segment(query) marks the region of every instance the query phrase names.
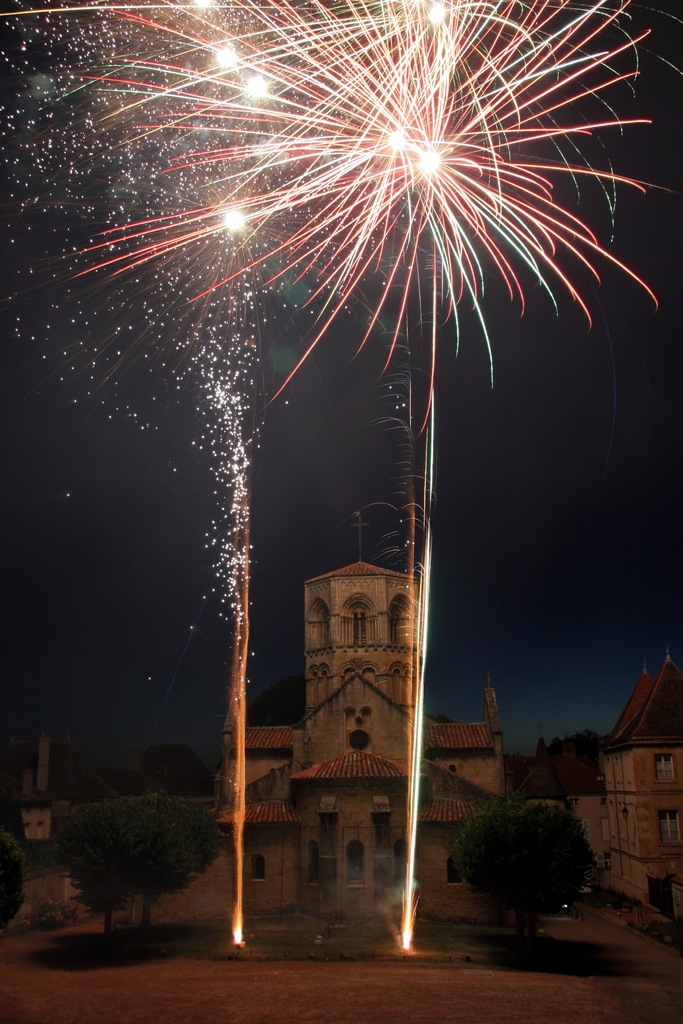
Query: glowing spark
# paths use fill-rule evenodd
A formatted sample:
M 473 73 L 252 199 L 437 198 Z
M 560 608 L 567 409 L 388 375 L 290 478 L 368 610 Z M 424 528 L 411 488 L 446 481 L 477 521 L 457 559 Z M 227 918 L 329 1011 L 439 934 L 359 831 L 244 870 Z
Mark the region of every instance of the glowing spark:
M 441 164 L 441 159 L 438 153 L 432 150 L 428 150 L 420 154 L 419 163 L 419 167 L 427 177 L 437 171 Z
M 224 223 L 227 228 L 232 231 L 238 230 L 244 226 L 246 222 L 243 214 L 239 210 L 231 209 L 224 213 L 223 218 Z
M 389 136 L 389 144 L 392 149 L 397 152 L 403 150 L 406 145 L 406 137 L 403 131 L 399 130 L 395 130 Z
M 266 96 L 268 93 L 269 86 L 267 81 L 263 76 L 257 75 L 253 75 L 247 83 L 247 91 L 252 97 L 259 98 Z
M 216 58 L 221 66 L 230 69 L 236 69 L 238 62 L 237 54 L 233 46 L 227 45 L 216 50 L 215 53 Z
M 440 24 L 445 20 L 446 14 L 446 9 L 444 5 L 440 3 L 434 3 L 431 7 L 428 14 L 429 21 L 433 24 Z

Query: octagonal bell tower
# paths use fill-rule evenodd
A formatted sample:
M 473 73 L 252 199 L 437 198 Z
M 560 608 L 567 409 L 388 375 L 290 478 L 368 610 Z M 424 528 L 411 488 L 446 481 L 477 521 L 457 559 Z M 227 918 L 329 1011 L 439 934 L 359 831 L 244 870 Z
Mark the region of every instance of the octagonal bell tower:
M 414 587 L 410 576 L 360 561 L 307 581 L 305 587 L 306 712 L 318 706 L 353 673 L 360 673 L 400 706 L 407 708 L 410 701 L 410 680 L 414 642 Z

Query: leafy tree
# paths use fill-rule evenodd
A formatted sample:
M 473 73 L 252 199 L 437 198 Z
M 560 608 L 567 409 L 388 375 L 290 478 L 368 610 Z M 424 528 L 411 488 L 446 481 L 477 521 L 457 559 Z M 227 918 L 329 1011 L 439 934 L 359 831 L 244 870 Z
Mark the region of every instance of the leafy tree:
M 0 929 L 4 928 L 20 909 L 23 899 L 24 855 L 18 842 L 11 834 L 4 829 L 0 829 Z
M 140 929 L 146 931 L 149 925 L 152 904 L 162 895 L 177 892 L 186 888 L 196 875 L 203 873 L 218 854 L 218 839 L 216 826 L 202 805 L 173 797 L 162 792 L 148 795 L 134 801 L 136 810 L 135 818 L 131 830 L 131 857 L 128 868 L 133 891 L 144 898 Z
M 523 947 L 526 925 L 533 942 L 536 916 L 539 912 L 555 912 L 578 897 L 587 871 L 592 863 L 592 855 L 579 821 L 565 809 L 547 804 L 527 802 L 521 795 L 495 797 L 459 825 L 452 840 L 451 853 L 455 866 L 462 878 L 476 889 L 491 893 L 499 902 L 515 910 L 518 945 Z
M 552 755 L 561 754 L 563 751 L 563 744 L 566 742 L 573 742 L 577 757 L 587 757 L 597 764 L 599 757 L 599 746 L 601 741 L 605 737 L 601 737 L 593 730 L 587 728 L 582 731 L 569 735 L 565 734 L 564 738 L 554 737 L 548 747 L 548 753 Z
M 105 911 L 104 936 L 110 936 L 112 912 L 138 893 L 143 897 L 142 931 L 148 928 L 152 903 L 162 894 L 177 892 L 188 886 L 195 875 L 204 871 L 219 852 L 216 828 L 203 806 L 162 793 L 155 793 L 140 797 L 123 797 L 82 807 L 61 826 L 57 839 L 58 850 L 79 892 L 76 898 L 95 911 Z
M 306 691 L 305 686 L 305 675 L 296 675 L 287 677 L 278 681 L 254 699 L 248 709 L 248 717 L 250 726 L 263 726 L 290 725 L 296 723 L 303 717 L 305 710 Z
M 134 893 L 129 873 L 130 851 L 130 827 L 134 814 L 132 810 L 132 798 L 118 798 L 82 806 L 61 825 L 56 841 L 56 849 L 60 860 L 69 870 L 74 886 L 79 890 L 76 899 L 95 912 L 104 912 L 104 933 L 107 941 L 111 933 L 113 911 L 125 905 Z

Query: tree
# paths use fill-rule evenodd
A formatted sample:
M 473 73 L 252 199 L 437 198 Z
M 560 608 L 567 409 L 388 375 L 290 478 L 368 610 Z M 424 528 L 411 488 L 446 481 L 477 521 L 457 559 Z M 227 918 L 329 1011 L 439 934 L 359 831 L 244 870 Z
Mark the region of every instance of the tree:
M 73 884 L 79 890 L 75 898 L 94 912 L 104 912 L 104 933 L 107 941 L 111 933 L 112 915 L 114 910 L 124 906 L 134 893 L 128 869 L 130 857 L 130 827 L 132 816 L 131 798 L 118 798 L 82 806 L 62 824 L 56 839 L 56 848 L 59 859 L 69 870 Z
M 160 895 L 179 891 L 187 887 L 195 876 L 207 868 L 218 852 L 217 830 L 204 807 L 163 793 L 156 793 L 139 797 L 120 797 L 100 803 L 83 806 L 61 826 L 57 839 L 58 850 L 79 892 L 76 898 L 94 911 L 105 911 L 104 936 L 110 936 L 112 913 L 135 895 L 143 896 L 142 931 L 149 926 L 151 906 Z
M 515 911 L 518 945 L 523 947 L 526 925 L 533 942 L 536 916 L 539 912 L 553 913 L 578 897 L 593 858 L 579 821 L 563 808 L 546 804 L 528 802 L 520 795 L 495 797 L 459 825 L 453 837 L 451 852 L 455 866 L 462 878 L 476 889 L 491 893 L 499 902 Z
M 561 754 L 565 743 L 573 743 L 577 757 L 587 757 L 598 765 L 600 744 L 605 737 L 599 736 L 594 730 L 587 728 L 582 731 L 569 735 L 565 734 L 564 738 L 554 737 L 548 747 L 548 753 L 552 755 Z
M 20 846 L 16 839 L 7 831 L 0 829 L 0 929 L 4 928 L 9 921 L 17 914 L 23 901 L 24 856 Z
M 299 721 L 304 716 L 306 696 L 305 675 L 287 676 L 275 683 L 255 698 L 248 709 L 248 718 L 250 726 L 263 726 L 290 725 Z
M 136 809 L 134 826 L 131 831 L 131 857 L 129 868 L 133 891 L 143 896 L 143 908 L 140 926 L 145 932 L 149 926 L 151 906 L 162 895 L 180 891 L 187 887 L 196 875 L 203 873 L 218 854 L 218 838 L 216 826 L 203 806 L 162 793 L 154 793 L 134 801 Z

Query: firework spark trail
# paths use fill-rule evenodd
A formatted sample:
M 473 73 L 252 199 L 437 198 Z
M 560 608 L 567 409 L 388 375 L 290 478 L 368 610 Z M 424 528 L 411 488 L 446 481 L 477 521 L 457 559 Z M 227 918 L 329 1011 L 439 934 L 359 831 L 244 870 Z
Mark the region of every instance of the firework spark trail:
M 416 614 L 417 622 L 415 651 L 412 676 L 413 688 L 412 698 L 413 718 L 411 737 L 409 782 L 407 806 L 408 836 L 407 848 L 406 883 L 403 895 L 401 927 L 401 942 L 403 950 L 407 952 L 411 950 L 414 924 L 418 902 L 416 875 L 417 834 L 419 818 L 420 784 L 423 744 L 423 718 L 430 595 L 431 587 L 432 541 L 431 521 L 434 499 L 434 488 L 436 464 L 435 435 L 436 404 L 432 393 L 430 405 L 430 420 L 425 439 L 425 467 L 423 485 L 422 512 L 423 528 L 422 557 L 419 572 Z
M 431 339 L 428 371 L 434 383 L 439 335 L 450 318 L 458 339 L 460 304 L 472 306 L 487 344 L 483 284 L 492 271 L 523 310 L 528 285 L 540 285 L 554 305 L 556 290 L 565 291 L 590 316 L 581 276 L 597 279 L 600 260 L 636 278 L 573 210 L 556 199 L 555 184 L 566 177 L 576 185 L 591 179 L 604 193 L 611 217 L 618 184 L 642 187 L 581 155 L 591 137 L 626 124 L 611 107 L 608 90 L 633 80 L 638 72 L 636 45 L 646 36 L 628 37 L 630 0 L 453 0 L 449 3 L 346 0 L 328 6 L 320 0 L 246 0 L 109 4 L 47 4 L 41 30 L 66 32 L 84 44 L 69 54 L 67 84 L 92 96 L 91 135 L 126 162 L 125 187 L 132 197 L 110 229 L 93 239 L 79 257 L 83 272 L 104 271 L 110 280 L 123 273 L 164 298 L 176 286 L 180 324 L 192 317 L 183 304 L 194 298 L 200 310 L 223 290 L 252 289 L 257 275 L 269 291 L 298 285 L 312 314 L 300 363 L 347 307 L 370 288 L 369 316 L 357 344 L 364 345 L 385 313 L 394 320 L 387 362 L 413 314 L 413 296 Z M 223 478 L 232 496 L 233 531 L 221 549 L 231 594 L 244 594 L 248 573 L 248 490 L 240 474 Z M 236 648 L 246 635 L 246 603 L 236 601 Z M 185 352 L 205 345 L 197 328 L 178 345 Z M 415 672 L 423 665 L 426 618 L 422 611 Z M 421 607 L 427 608 L 428 576 L 423 576 Z M 232 344 L 233 331 L 224 331 L 219 347 Z M 243 385 L 227 373 L 227 391 Z M 428 538 L 422 562 L 425 574 L 430 560 Z M 213 392 L 219 410 L 228 392 Z M 217 431 L 224 443 L 232 428 Z

